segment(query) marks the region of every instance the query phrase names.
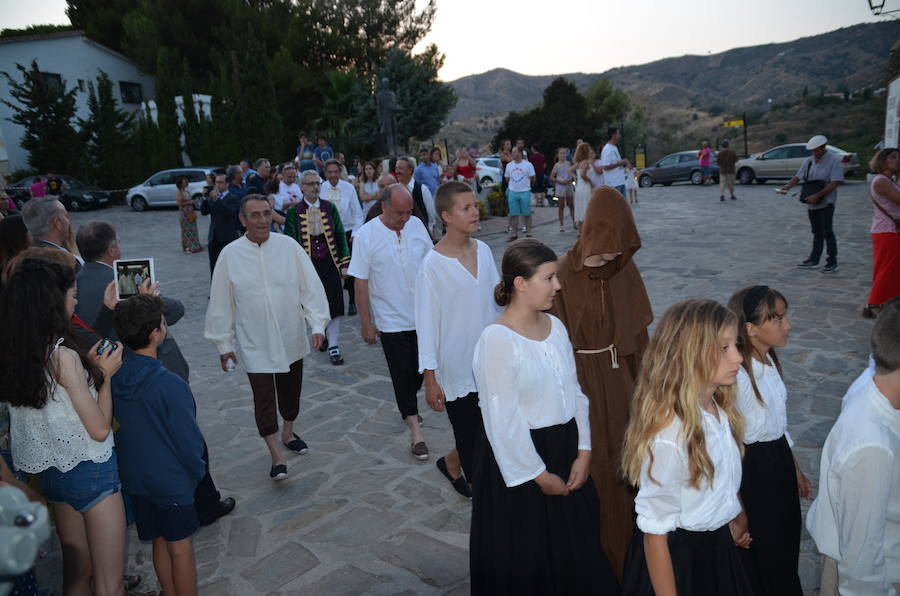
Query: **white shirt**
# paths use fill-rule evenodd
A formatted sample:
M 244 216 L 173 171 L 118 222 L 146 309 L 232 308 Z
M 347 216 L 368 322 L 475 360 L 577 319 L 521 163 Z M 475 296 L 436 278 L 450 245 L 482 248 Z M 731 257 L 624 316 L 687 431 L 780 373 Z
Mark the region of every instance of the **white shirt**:
M 361 208 L 356 190 L 351 183 L 344 180 L 339 180 L 337 186 L 333 186 L 327 181 L 323 183 L 320 197 L 334 204 L 338 207 L 339 214 L 344 230 L 352 232 L 360 227 L 364 222 L 362 208 Z
M 279 184 L 279 191 L 275 196 L 274 194 L 275 204 L 274 208 L 279 211 L 283 211 L 285 202 L 289 202 L 297 203 L 302 199 L 303 195 L 299 185 L 295 183 L 288 185 L 281 181 Z
M 330 317 L 325 291 L 310 259 L 299 243 L 292 238 L 278 234 L 271 234 L 261 246 L 243 236 L 225 246 L 218 259 L 213 274 L 204 332 L 205 338 L 216 345 L 220 356 L 236 350 L 239 361 L 249 373 L 288 373 L 291 364 L 307 355 L 310 350 L 306 329 L 307 322 L 313 334 L 323 334 Z
M 620 186 L 625 184 L 625 175 L 624 166 L 620 166 L 610 169 L 604 171 L 603 175 L 605 184 L 612 187 Z M 601 152 L 600 162 L 605 167 L 622 160 L 617 146 L 611 143 L 606 143 Z
M 512 161 L 507 164 L 504 175 L 509 180 L 508 185 L 509 191 L 518 192 L 530 191 L 531 187 L 530 177 L 535 176 L 535 171 L 533 165 L 528 161 L 523 159 L 521 162 Z
M 574 417 L 578 427 L 578 450 L 591 450 L 589 403 L 578 383 L 573 351 L 565 326 L 555 316 L 550 315 L 552 331 L 543 341 L 530 340 L 501 324 L 493 324 L 486 327 L 476 345 L 473 363 L 485 431 L 504 481 L 508 487 L 518 486 L 539 476 L 546 468 L 531 439 L 530 430 L 566 423 Z
M 691 531 L 709 531 L 717 529 L 734 519 L 742 511 L 737 494 L 740 487 L 742 472 L 740 451 L 731 431 L 726 414 L 716 405 L 719 419 L 701 408 L 702 423 L 708 455 L 716 472 L 711 487 L 706 480 L 701 480 L 700 490 L 690 487 L 687 447 L 681 434 L 682 422 L 677 416 L 657 434 L 651 447 L 654 458 L 651 480 L 648 470 L 649 457 L 644 463 L 641 471 L 639 492 L 635 500 L 638 527 L 645 533 L 662 535 L 679 528 Z
M 395 332 L 415 330 L 414 302 L 416 279 L 422 262 L 434 245 L 423 223 L 417 217 L 411 217 L 398 234 L 383 224 L 380 215 L 365 223 L 354 235 L 354 249 L 348 272 L 350 276 L 368 281 L 370 307 L 376 328 L 382 332 Z
M 894 595 L 891 583 L 900 583 L 900 415 L 871 379 L 858 388 L 859 393 L 846 401 L 844 408 L 828 435 L 822 450 L 818 495 L 809 509 L 806 526 L 820 553 L 838 561 L 838 591 L 843 596 Z
M 873 378 L 875 374 L 875 364 L 873 356 L 870 353 L 868 360 L 867 367 L 853 382 L 845 394 L 842 399 L 841 410 L 843 410 L 847 405 L 849 400 L 856 396 L 865 394 L 860 391 L 861 387 Z
M 437 382 L 443 390 L 446 400 L 451 401 L 476 391 L 475 377 L 471 365 L 476 344 L 484 328 L 495 321 L 502 311 L 494 299 L 494 289 L 500 280 L 490 248 L 483 242 L 475 240 L 477 247 L 477 279 L 455 258 L 449 258 L 432 249 L 425 257 L 416 282 L 415 299 L 415 324 L 418 342 L 419 371 L 434 370 Z
M 434 204 L 433 197 L 429 188 L 423 184 L 421 186 L 422 197 L 426 210 L 429 222 L 427 228 L 429 233 L 433 232 L 435 226 L 439 219 Z M 412 196 L 415 184 L 415 181 L 412 177 L 407 185 L 410 195 Z
M 787 431 L 786 398 L 787 392 L 783 379 L 774 365 L 761 363 L 756 358 L 752 358 L 753 375 L 764 403 L 760 403 L 755 394 L 747 371 L 742 366 L 739 370 L 737 378 L 737 407 L 744 416 L 746 425 L 743 439 L 745 444 L 774 441 L 785 435 L 790 448 L 795 444 Z
M 593 183 L 593 189 L 598 188 L 606 183 L 604 173 L 596 171 L 594 168 L 599 168 L 603 165 L 601 159 L 596 159 L 587 169 L 587 175 Z

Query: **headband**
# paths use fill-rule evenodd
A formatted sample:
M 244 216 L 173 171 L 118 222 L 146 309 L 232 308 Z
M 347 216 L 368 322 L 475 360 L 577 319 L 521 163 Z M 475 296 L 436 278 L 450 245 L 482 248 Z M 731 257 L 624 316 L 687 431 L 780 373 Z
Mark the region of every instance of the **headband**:
M 752 287 L 745 295 L 742 302 L 743 312 L 746 321 L 750 322 L 753 314 L 761 301 L 767 294 L 769 290 L 769 286 L 758 285 Z

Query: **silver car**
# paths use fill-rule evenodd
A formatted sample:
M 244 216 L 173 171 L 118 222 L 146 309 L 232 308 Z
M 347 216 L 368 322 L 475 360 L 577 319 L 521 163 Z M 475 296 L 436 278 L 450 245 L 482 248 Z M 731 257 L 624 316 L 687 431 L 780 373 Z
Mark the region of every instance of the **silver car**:
M 736 172 L 737 178 L 741 184 L 749 184 L 755 181 L 759 184 L 763 184 L 769 180 L 788 180 L 794 176 L 811 153 L 806 147 L 804 143 L 797 143 L 779 146 L 738 161 L 736 165 Z M 826 149 L 842 161 L 845 177 L 855 175 L 860 171 L 859 156 L 855 153 L 850 153 L 830 145 L 826 145 Z
M 201 198 L 206 182 L 207 174 L 224 172 L 224 168 L 209 166 L 194 166 L 164 170 L 156 173 L 142 183 L 129 189 L 126 195 L 126 202 L 136 211 L 143 211 L 149 207 L 176 205 L 176 192 L 175 181 L 182 176 L 188 179 L 188 190 L 195 199 Z

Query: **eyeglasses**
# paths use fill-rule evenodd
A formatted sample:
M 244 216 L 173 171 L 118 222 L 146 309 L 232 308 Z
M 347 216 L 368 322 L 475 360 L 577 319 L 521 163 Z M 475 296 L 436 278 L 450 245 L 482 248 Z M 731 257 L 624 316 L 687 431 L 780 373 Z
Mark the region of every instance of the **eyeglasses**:
M 309 185 L 320 186 L 321 184 L 321 182 L 317 182 L 303 182 L 303 185 Z

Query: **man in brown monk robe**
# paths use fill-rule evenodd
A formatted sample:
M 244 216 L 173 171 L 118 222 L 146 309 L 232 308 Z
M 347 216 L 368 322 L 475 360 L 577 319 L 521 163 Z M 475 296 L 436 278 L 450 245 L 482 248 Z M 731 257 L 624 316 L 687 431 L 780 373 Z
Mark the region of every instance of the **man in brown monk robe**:
M 642 245 L 629 206 L 618 190 L 605 186 L 595 190 L 588 206 L 579 239 L 570 251 L 559 260 L 558 278 L 562 288 L 555 299 L 552 312 L 564 322 L 569 332 L 574 350 L 579 382 L 590 403 L 590 419 L 592 439 L 591 474 L 600 498 L 601 537 L 604 550 L 620 580 L 624 561 L 634 528 L 634 492 L 620 475 L 621 452 L 634 387 L 643 353 L 648 341 L 647 327 L 653 318 L 650 302 L 641 276 L 632 258 Z

